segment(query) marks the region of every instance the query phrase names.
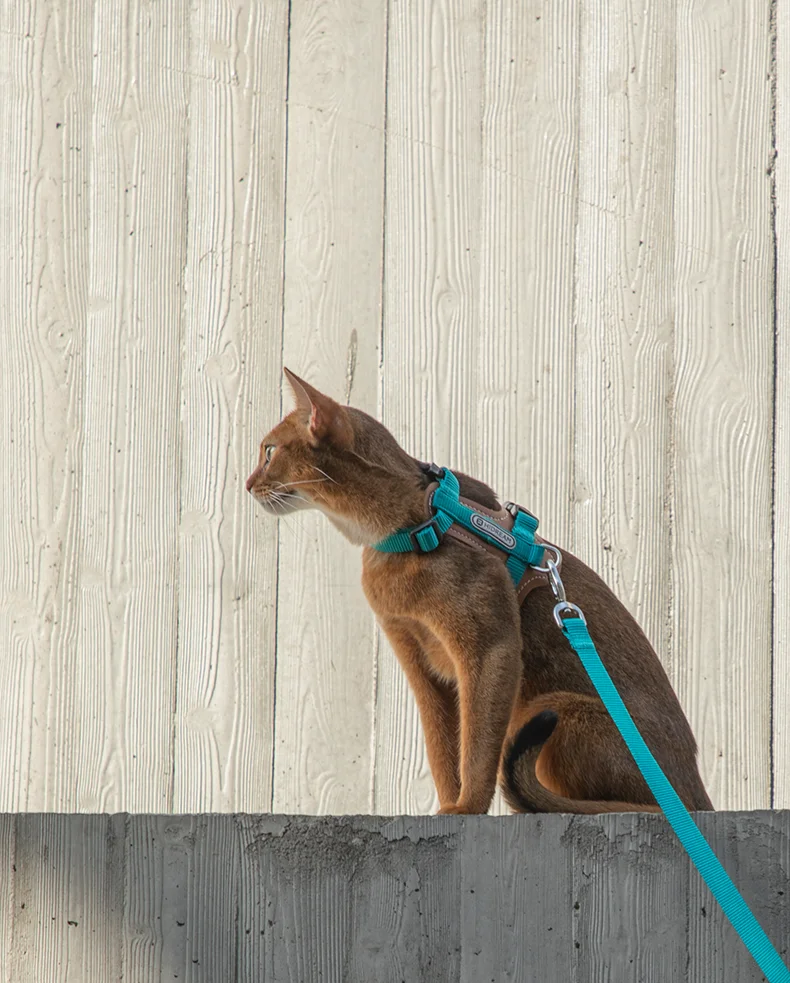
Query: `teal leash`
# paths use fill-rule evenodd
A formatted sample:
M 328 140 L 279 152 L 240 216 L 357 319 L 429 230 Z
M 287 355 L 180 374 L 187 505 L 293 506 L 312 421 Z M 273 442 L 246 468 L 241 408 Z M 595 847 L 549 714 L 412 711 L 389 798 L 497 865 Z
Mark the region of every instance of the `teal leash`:
M 601 660 L 588 631 L 585 619 L 580 609 L 566 601 L 556 565 L 549 559 L 547 564 L 552 586 L 558 599 L 554 612 L 555 619 L 578 656 L 660 807 L 701 876 L 769 983 L 790 983 L 790 972 L 682 802 L 643 739 Z M 572 617 L 562 617 L 562 610 L 575 612 Z

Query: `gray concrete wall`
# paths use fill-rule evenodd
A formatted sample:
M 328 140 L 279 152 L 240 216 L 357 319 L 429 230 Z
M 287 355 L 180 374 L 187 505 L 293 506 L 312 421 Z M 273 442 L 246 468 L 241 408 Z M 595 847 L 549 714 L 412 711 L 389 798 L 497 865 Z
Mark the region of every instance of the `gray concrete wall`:
M 744 983 L 763 979 L 661 818 L 646 815 L 395 818 L 366 817 L 50 815 L 0 816 L 1 958 L 3 983 L 148 983 L 177 980 L 193 983 L 429 983 L 434 981 L 550 983 Z M 790 812 L 708 813 L 699 823 L 771 938 L 787 958 L 790 929 Z

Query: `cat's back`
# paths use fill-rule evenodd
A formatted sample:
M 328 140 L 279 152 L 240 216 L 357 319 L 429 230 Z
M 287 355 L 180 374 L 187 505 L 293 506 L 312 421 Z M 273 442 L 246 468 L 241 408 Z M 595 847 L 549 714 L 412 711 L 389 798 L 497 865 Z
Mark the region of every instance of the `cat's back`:
M 652 718 L 654 708 L 661 705 L 663 717 L 667 708 L 681 730 L 691 738 L 691 732 L 665 671 L 653 647 L 632 615 L 602 579 L 579 558 L 563 549 L 561 573 L 567 599 L 583 611 L 593 641 L 616 686 L 634 714 L 644 719 Z M 542 587 L 531 591 L 522 606 L 521 616 L 525 669 L 539 693 L 558 689 L 593 694 L 595 691 L 580 660 L 555 622 L 553 612 L 556 601 L 550 589 Z

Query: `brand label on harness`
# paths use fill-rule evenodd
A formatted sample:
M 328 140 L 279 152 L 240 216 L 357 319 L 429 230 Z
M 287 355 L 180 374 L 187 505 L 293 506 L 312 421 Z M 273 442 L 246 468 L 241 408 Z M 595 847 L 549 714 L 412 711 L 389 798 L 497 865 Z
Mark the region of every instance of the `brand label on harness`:
M 513 549 L 516 544 L 516 539 L 506 531 L 502 529 L 491 520 L 475 512 L 472 515 L 470 520 L 472 525 L 489 536 L 494 539 L 507 549 Z

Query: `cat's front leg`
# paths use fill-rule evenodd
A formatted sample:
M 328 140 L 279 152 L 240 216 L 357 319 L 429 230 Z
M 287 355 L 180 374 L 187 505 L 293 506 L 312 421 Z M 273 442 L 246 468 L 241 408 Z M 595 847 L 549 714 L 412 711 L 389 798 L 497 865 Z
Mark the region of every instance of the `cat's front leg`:
M 442 640 L 455 665 L 458 695 L 460 732 L 460 792 L 456 803 L 443 804 L 439 814 L 486 814 L 494 795 L 501 752 L 521 679 L 521 637 L 517 618 L 500 617 L 483 626 L 478 617 L 442 619 L 429 627 Z
M 442 810 L 456 805 L 460 792 L 459 743 L 459 718 L 456 685 L 441 680 L 431 673 L 421 644 L 409 626 L 409 618 L 380 618 L 380 622 L 406 675 L 417 705 L 426 742 L 427 755 Z

